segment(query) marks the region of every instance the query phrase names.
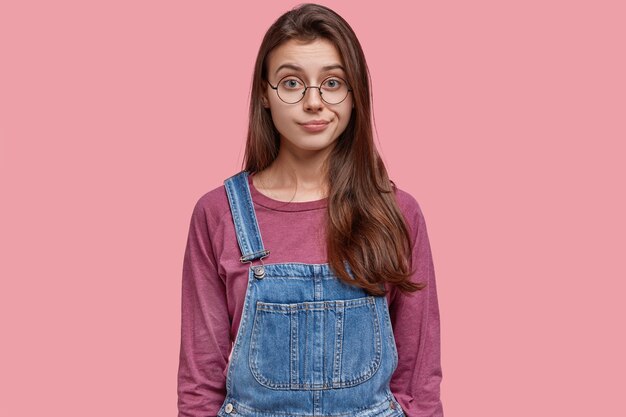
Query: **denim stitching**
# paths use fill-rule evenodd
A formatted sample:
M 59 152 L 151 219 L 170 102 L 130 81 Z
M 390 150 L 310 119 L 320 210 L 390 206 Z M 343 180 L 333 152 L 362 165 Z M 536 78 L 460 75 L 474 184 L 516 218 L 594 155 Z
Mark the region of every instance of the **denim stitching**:
M 353 411 L 344 413 L 332 414 L 333 417 L 355 417 L 355 412 L 357 417 L 406 417 L 401 409 L 391 410 L 387 405 L 390 401 L 394 401 L 398 405 L 392 395 L 371 406 L 359 408 Z M 254 408 L 243 404 L 227 396 L 224 403 L 231 403 L 236 410 L 238 410 L 235 416 L 244 417 L 314 417 L 314 414 L 306 414 L 287 412 L 281 412 L 273 410 L 263 410 Z M 219 417 L 225 417 L 220 409 Z M 244 410 L 244 413 L 239 412 Z
M 241 224 L 241 218 L 239 213 L 239 209 L 238 198 L 236 194 L 236 190 L 234 188 L 233 180 L 228 179 L 225 183 L 228 197 L 232 214 L 234 224 L 236 231 L 236 235 L 241 251 L 245 254 L 250 252 L 246 240 L 246 235 Z
M 335 348 L 335 353 L 333 371 L 333 376 L 332 383 L 334 387 L 341 382 L 341 364 L 342 360 L 343 328 L 344 304 L 343 302 L 338 304 L 336 320 L 335 339 L 336 337 Z
M 242 254 L 242 262 L 247 262 L 268 254 L 264 247 L 256 216 L 254 209 L 248 182 L 248 171 L 243 171 L 224 181 L 225 186 L 237 234 L 237 239 L 239 243 Z M 244 213 L 240 209 L 244 210 L 248 217 L 242 216 Z
M 291 347 L 291 359 L 290 363 L 291 371 L 291 378 L 290 382 L 292 386 L 297 384 L 299 371 L 298 366 L 299 351 L 298 346 L 298 315 L 296 314 L 296 310 L 292 310 L 290 317 L 291 323 L 291 341 L 290 339 Z
M 260 301 L 257 302 L 257 308 L 264 311 L 281 312 L 289 313 L 293 310 L 311 310 L 316 311 L 331 310 L 335 310 L 340 306 L 347 308 L 352 308 L 361 307 L 367 305 L 371 307 L 376 304 L 374 296 L 367 296 L 362 298 L 338 300 L 318 301 L 312 301 L 296 303 L 272 303 Z
M 254 377 L 260 384 L 269 388 L 280 389 L 312 390 L 350 387 L 361 384 L 371 378 L 381 365 L 382 341 L 379 316 L 376 308 L 377 304 L 373 295 L 359 299 L 349 300 L 321 301 L 285 304 L 257 301 L 254 321 L 252 327 L 250 339 L 250 352 L 248 360 L 251 371 Z M 325 374 L 326 370 L 325 363 L 327 354 L 324 341 L 323 348 L 323 383 L 308 383 L 306 373 L 309 354 L 308 332 L 309 312 L 322 311 L 336 311 L 338 305 L 342 305 L 343 309 L 348 308 L 366 307 L 369 311 L 370 324 L 374 333 L 374 354 L 367 367 L 356 374 L 345 378 L 340 372 L 338 380 L 334 380 L 330 384 L 326 381 Z M 276 315 L 289 317 L 291 328 L 291 316 L 303 311 L 305 315 L 304 371 L 304 383 L 294 382 L 292 371 L 290 371 L 286 381 L 269 379 L 261 370 L 257 359 L 262 352 L 259 346 L 259 339 L 262 333 L 261 316 L 265 320 L 272 320 Z M 290 370 L 293 356 L 292 347 L 287 354 L 290 359 Z M 343 344 L 341 350 L 332 354 L 342 358 Z M 320 337 L 325 340 L 325 332 L 323 327 Z M 295 367 L 299 367 L 298 360 Z M 294 339 L 292 335 L 290 344 Z
M 240 346 L 242 342 L 243 335 L 247 329 L 249 298 L 250 300 L 253 289 L 249 284 L 247 285 L 242 317 L 235 340 L 234 346 L 232 348 L 231 360 L 229 361 L 227 373 L 227 388 L 230 393 L 232 390 L 231 372 L 232 365 L 235 361 L 239 354 Z M 248 283 L 252 278 L 252 271 L 250 268 L 248 271 Z

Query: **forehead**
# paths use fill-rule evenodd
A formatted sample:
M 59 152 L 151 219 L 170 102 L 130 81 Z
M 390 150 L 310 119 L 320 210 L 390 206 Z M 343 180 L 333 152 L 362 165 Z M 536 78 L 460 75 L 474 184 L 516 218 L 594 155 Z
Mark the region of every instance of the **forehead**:
M 304 42 L 300 40 L 292 39 L 273 49 L 268 56 L 267 62 L 269 76 L 274 75 L 277 69 L 285 64 L 291 64 L 302 68 L 304 72 L 311 73 L 316 73 L 324 71 L 324 67 L 336 65 L 343 65 L 343 61 L 339 52 L 335 45 L 327 39 L 320 38 L 312 41 Z

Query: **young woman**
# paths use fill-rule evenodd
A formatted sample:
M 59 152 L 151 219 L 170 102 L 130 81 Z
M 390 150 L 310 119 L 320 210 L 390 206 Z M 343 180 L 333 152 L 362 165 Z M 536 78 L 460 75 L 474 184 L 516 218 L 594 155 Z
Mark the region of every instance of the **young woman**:
M 434 271 L 424 217 L 416 200 L 391 182 L 373 143 L 369 76 L 362 49 L 351 27 L 331 9 L 307 3 L 282 15 L 269 29 L 262 42 L 254 71 L 244 169 L 201 197 L 193 210 L 184 260 L 182 288 L 182 335 L 178 381 L 178 417 L 236 416 L 249 417 L 328 416 L 444 416 L 439 392 L 441 383 L 439 314 Z

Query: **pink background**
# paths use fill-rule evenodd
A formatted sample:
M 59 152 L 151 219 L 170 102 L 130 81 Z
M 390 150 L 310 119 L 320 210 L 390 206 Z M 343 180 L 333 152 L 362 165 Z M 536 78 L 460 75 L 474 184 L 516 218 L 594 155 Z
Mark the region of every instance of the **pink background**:
M 626 416 L 623 397 L 626 343 L 624 335 L 625 252 L 624 143 L 626 136 L 626 16 L 622 1 L 494 1 L 398 2 L 325 1 L 351 23 L 364 47 L 373 80 L 379 146 L 393 180 L 419 200 L 427 220 L 437 275 L 442 325 L 443 400 L 447 416 Z M 178 365 L 181 267 L 189 219 L 195 200 L 241 168 L 251 75 L 257 48 L 268 25 L 296 2 L 127 1 L 4 1 L 0 6 L 0 66 L 1 296 L 0 416 L 176 416 L 176 373 Z

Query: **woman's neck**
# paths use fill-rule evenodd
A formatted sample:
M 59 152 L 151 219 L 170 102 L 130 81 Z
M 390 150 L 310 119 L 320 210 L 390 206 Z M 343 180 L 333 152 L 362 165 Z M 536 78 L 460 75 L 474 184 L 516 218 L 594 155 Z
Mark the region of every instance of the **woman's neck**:
M 318 200 L 327 197 L 328 190 L 327 175 L 325 171 L 323 155 L 316 155 L 312 158 L 297 158 L 284 152 L 279 152 L 279 154 L 269 167 L 253 175 L 252 180 L 256 189 L 263 194 L 271 198 L 281 201 L 301 202 Z

